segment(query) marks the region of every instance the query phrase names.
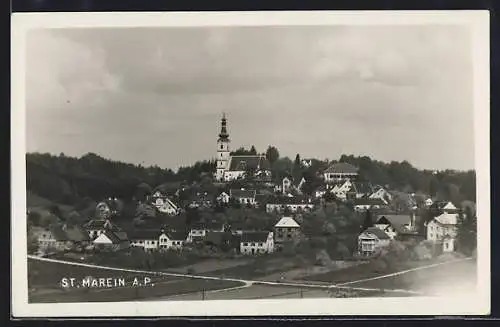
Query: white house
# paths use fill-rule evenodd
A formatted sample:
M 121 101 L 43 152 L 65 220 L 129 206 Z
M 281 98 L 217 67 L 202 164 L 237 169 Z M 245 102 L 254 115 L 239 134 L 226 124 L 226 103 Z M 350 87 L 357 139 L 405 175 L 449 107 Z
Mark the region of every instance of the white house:
M 387 215 L 379 215 L 374 225 L 377 229 L 378 228 L 383 231 L 392 239 L 402 234 L 407 234 L 416 231 L 415 216 L 413 215 L 397 215 L 389 214 Z
M 430 198 L 428 198 L 424 201 L 424 205 L 427 207 L 428 207 L 432 206 L 433 202 L 434 201 Z
M 300 232 L 300 225 L 291 217 L 283 217 L 274 225 L 275 237 L 275 242 L 279 242 L 292 241 L 297 237 Z
M 108 230 L 116 232 L 120 231 L 120 228 L 112 223 L 111 222 L 110 220 L 106 219 L 105 220 L 101 219 L 96 219 L 98 220 L 91 220 L 85 224 L 84 224 L 83 228 L 88 232 L 89 236 L 92 240 L 96 238 L 103 233 Z
M 152 195 L 151 200 L 151 204 L 156 207 L 159 212 L 165 213 L 169 215 L 174 215 L 178 214 L 179 210 L 178 206 L 171 200 L 165 195 L 160 192 L 161 191 L 157 191 Z
M 372 199 L 378 199 L 382 200 L 385 204 L 387 204 L 392 200 L 392 196 L 386 189 L 382 187 L 378 187 L 374 192 L 369 195 L 369 198 Z
M 162 231 L 162 232 L 159 237 L 159 248 L 163 250 L 174 249 L 182 249 L 182 248 L 187 241 L 187 233 L 183 232 L 168 232 Z
M 382 249 L 390 244 L 391 238 L 382 230 L 376 227 L 370 227 L 361 233 L 358 237 L 358 254 L 361 256 L 371 256 L 375 254 Z
M 309 211 L 313 210 L 316 204 L 312 200 L 301 197 L 293 197 L 286 196 L 288 197 L 282 197 L 271 199 L 268 204 L 267 202 L 266 209 L 267 212 L 282 212 L 286 210 L 290 211 L 291 213 Z
M 226 204 L 229 203 L 230 199 L 230 195 L 225 192 L 223 192 L 219 194 L 219 196 L 215 199 L 220 203 Z
M 274 239 L 273 232 L 244 232 L 241 234 L 240 251 L 243 254 L 259 254 L 272 253 L 274 250 Z
M 37 233 L 37 240 L 40 250 L 46 250 L 50 249 L 52 250 L 61 251 L 66 249 L 70 247 L 71 243 L 68 237 L 64 231 L 61 227 L 62 226 L 54 225 L 42 230 Z
M 235 189 L 231 189 L 230 192 L 230 197 L 238 202 L 243 205 L 247 205 L 254 206 L 256 205 L 256 192 L 255 190 Z
M 342 181 L 349 179 L 351 180 L 357 178 L 359 169 L 350 164 L 346 163 L 334 163 L 327 168 L 323 173 L 323 175 L 325 182 L 330 183 Z
M 435 243 L 443 243 L 443 252 L 450 252 L 455 251 L 455 241 L 457 233 L 458 214 L 447 213 L 443 213 L 432 220 L 427 224 L 427 234 L 426 239 Z
M 361 212 L 366 211 L 370 209 L 379 209 L 385 206 L 386 204 L 381 200 L 377 198 L 378 199 L 363 198 L 359 198 L 354 200 L 354 210 L 358 212 Z
M 188 233 L 186 240 L 186 242 L 190 243 L 195 242 L 198 240 L 201 240 L 205 238 L 208 232 L 223 232 L 225 229 L 225 225 L 220 223 L 196 223 L 191 226 L 191 228 Z
M 134 247 L 140 247 L 147 251 L 155 250 L 159 249 L 159 244 L 160 232 L 157 230 L 151 229 L 153 230 L 145 230 L 137 229 L 129 233 L 130 245 Z
M 97 248 L 105 249 L 109 249 L 117 251 L 126 248 L 128 248 L 130 244 L 126 232 L 115 232 L 108 230 L 99 235 L 93 242 L 94 246 Z

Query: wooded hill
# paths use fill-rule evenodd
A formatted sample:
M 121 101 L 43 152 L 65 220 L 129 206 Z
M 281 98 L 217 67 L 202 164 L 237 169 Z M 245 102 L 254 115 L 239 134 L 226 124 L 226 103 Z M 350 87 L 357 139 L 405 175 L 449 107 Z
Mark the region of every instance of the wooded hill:
M 157 166 L 147 167 L 105 159 L 93 153 L 89 153 L 79 158 L 69 157 L 62 154 L 58 156 L 38 153 L 28 153 L 26 157 L 27 165 L 27 190 L 56 203 L 75 205 L 84 199 L 101 200 L 108 197 L 117 197 L 127 201 L 135 196 L 139 184 L 147 184 L 153 188 L 161 184 L 172 183 L 176 185 L 187 184 L 194 182 L 209 182 L 216 165 L 213 161 L 200 161 L 189 167 L 181 167 L 175 172 L 170 169 L 163 169 Z M 436 172 L 429 170 L 418 170 L 406 161 L 386 163 L 374 160 L 366 156 L 360 157 L 344 155 L 338 161 L 350 163 L 360 168 L 360 179 L 369 181 L 374 185 L 382 185 L 394 190 L 409 192 L 421 192 L 443 200 L 448 200 L 459 203 L 465 200 L 476 201 L 475 171 L 464 172 L 449 170 Z M 293 160 L 287 157 L 275 157 L 271 158 L 273 174 L 277 180 L 290 173 L 294 176 L 305 176 L 309 183 L 305 189 L 310 194 L 320 182 L 319 173 L 330 164 L 319 160 L 312 160 L 312 165 L 306 168 L 301 165 L 299 155 Z

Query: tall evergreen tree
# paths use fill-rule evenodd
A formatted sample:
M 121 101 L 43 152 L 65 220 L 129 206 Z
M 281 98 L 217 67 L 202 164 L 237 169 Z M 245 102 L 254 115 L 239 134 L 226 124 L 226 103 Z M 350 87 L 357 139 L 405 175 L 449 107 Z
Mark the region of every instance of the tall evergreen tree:
M 373 227 L 373 219 L 372 214 L 370 210 L 367 210 L 365 213 L 365 215 L 363 223 L 361 228 L 362 230 L 363 231 L 371 227 Z
M 271 164 L 275 163 L 280 157 L 280 156 L 279 152 L 277 148 L 273 146 L 269 146 L 267 150 L 266 151 L 266 157 Z
M 477 217 L 468 206 L 463 213 L 462 211 L 459 215 L 457 230 L 457 236 L 458 250 L 464 253 L 464 254 L 471 255 L 477 246 Z
M 253 155 L 257 155 L 257 153 L 256 149 L 254 145 L 252 145 L 250 150 L 250 154 Z

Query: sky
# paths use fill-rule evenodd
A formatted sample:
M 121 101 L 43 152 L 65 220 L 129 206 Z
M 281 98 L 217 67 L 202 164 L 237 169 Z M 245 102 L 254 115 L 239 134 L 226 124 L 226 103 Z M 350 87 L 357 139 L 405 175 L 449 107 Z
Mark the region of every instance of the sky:
M 381 161 L 407 161 L 420 169 L 474 169 L 474 153 L 471 40 L 466 26 L 356 26 L 200 27 L 41 29 L 30 31 L 27 36 L 26 79 L 26 123 L 27 151 L 79 156 L 91 152 L 114 160 L 173 169 L 215 156 L 222 112 L 226 112 L 232 149 L 254 145 L 260 153 L 270 145 L 276 146 L 282 156 L 336 160 L 343 154 L 366 155 Z

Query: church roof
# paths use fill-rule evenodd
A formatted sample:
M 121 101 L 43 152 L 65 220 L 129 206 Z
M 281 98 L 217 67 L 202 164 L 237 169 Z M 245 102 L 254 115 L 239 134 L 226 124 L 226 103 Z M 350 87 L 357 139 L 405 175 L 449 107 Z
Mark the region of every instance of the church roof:
M 325 173 L 344 173 L 351 174 L 358 173 L 358 168 L 348 163 L 335 163 L 331 165 L 325 170 Z
M 254 170 L 270 170 L 270 164 L 268 160 L 264 156 L 260 155 L 242 155 L 240 156 L 231 156 L 231 159 L 229 169 L 231 171 L 245 171 L 249 169 Z

